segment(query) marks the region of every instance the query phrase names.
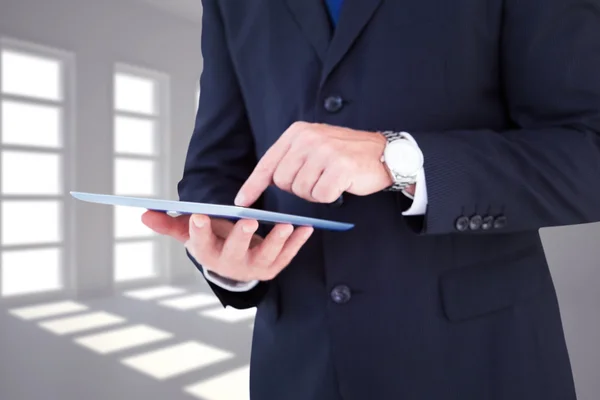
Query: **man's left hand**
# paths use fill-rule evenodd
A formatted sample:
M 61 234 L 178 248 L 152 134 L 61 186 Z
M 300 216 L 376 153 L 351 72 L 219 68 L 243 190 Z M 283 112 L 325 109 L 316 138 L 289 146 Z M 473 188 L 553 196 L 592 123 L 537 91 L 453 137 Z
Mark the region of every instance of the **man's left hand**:
M 343 192 L 363 196 L 383 190 L 392 185 L 393 181 L 386 167 L 381 160 L 386 144 L 385 136 L 377 133 L 355 130 L 322 124 L 295 122 L 263 156 L 250 176 L 239 191 L 235 201 L 236 205 L 248 207 L 256 201 L 269 185 L 273 184 L 283 190 L 309 201 L 323 203 L 333 203 Z

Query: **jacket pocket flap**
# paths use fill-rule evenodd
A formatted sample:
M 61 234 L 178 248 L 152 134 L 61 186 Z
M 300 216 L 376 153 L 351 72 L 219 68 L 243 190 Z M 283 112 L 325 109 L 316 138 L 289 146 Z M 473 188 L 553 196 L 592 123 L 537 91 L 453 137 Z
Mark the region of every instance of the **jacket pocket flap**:
M 533 296 L 549 278 L 549 271 L 543 251 L 539 245 L 519 252 L 510 257 L 484 265 L 479 264 L 455 269 L 448 271 L 441 276 L 440 283 L 441 296 L 446 317 L 452 321 L 460 321 L 484 315 L 510 307 Z

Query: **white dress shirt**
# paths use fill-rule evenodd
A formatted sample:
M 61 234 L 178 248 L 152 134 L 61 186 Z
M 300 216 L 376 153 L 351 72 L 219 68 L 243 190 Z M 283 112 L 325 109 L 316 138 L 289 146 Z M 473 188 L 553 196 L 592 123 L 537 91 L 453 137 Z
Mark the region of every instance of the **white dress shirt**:
M 403 212 L 403 215 L 408 216 L 416 216 L 425 214 L 428 202 L 426 182 L 424 169 L 423 168 L 418 172 L 416 181 L 415 192 L 412 204 L 410 208 Z M 253 289 L 260 281 L 242 282 L 236 282 L 224 279 L 209 271 L 204 270 L 204 274 L 207 280 L 229 291 L 236 292 L 244 292 Z M 416 144 L 413 138 L 405 132 L 403 132 L 406 138 Z M 405 193 L 408 197 L 412 197 L 409 194 Z

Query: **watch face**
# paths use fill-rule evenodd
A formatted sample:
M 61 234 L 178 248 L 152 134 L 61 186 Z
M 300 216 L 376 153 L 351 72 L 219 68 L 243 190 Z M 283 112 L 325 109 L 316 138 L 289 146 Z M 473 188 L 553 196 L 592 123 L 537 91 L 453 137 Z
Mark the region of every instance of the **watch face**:
M 387 145 L 384 154 L 385 162 L 394 173 L 404 176 L 414 176 L 423 166 L 423 156 L 419 148 L 407 140 L 397 140 Z

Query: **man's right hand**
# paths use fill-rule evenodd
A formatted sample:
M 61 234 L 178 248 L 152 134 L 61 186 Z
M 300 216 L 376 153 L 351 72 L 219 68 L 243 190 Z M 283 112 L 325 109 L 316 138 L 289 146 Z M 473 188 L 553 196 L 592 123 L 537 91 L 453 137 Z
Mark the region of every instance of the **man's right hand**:
M 142 222 L 156 233 L 169 236 L 184 244 L 189 252 L 203 268 L 223 277 L 242 282 L 272 280 L 289 264 L 312 234 L 313 227 L 299 227 L 295 229 L 292 225 L 278 223 L 264 239 L 256 233 L 259 225 L 256 220 L 240 220 L 235 223 L 228 220 L 211 218 L 204 215 L 187 215 L 172 217 L 162 212 L 148 211 L 142 215 Z

